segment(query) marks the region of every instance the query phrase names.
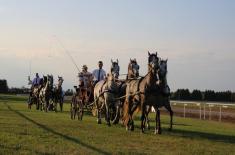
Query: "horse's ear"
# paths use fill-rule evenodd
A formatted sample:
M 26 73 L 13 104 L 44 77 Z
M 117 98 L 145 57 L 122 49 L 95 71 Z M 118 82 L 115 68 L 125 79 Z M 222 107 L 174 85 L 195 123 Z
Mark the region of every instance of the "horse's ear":
M 136 58 L 134 58 L 135 63 L 136 62 Z
M 167 63 L 168 59 L 168 57 L 166 60 Z
M 148 52 L 149 57 L 151 55 L 149 51 Z
M 111 63 L 113 63 L 113 60 L 111 58 Z
M 118 59 L 117 58 L 117 63 L 119 63 Z
M 156 52 L 156 57 L 158 54 L 156 50 Z

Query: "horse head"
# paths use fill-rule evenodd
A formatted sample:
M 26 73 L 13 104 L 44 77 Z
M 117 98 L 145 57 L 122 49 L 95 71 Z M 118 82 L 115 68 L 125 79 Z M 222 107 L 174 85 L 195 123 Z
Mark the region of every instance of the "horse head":
M 51 88 L 53 88 L 53 75 L 47 75 L 48 82 L 48 86 Z
M 158 74 L 160 79 L 164 79 L 166 77 L 167 73 L 167 63 L 168 59 L 164 60 L 162 59 L 160 62 L 160 64 Z
M 112 73 L 117 80 L 119 76 L 119 72 L 120 68 L 118 62 L 119 64 L 118 58 L 116 62 L 111 59 L 111 64 L 112 62 L 111 67 L 111 75 Z
M 107 74 L 107 86 L 109 90 L 116 91 L 117 89 L 116 79 L 115 74 L 114 74 L 111 72 Z
M 148 52 L 148 64 L 152 63 L 150 62 L 155 62 L 155 61 L 159 62 L 159 60 L 157 52 L 156 53 L 152 53 Z
M 58 86 L 62 86 L 63 81 L 64 81 L 63 77 L 58 76 Z
M 136 60 L 137 59 L 133 59 L 133 61 L 131 58 L 128 66 L 128 78 L 137 78 L 139 75 L 139 66 Z

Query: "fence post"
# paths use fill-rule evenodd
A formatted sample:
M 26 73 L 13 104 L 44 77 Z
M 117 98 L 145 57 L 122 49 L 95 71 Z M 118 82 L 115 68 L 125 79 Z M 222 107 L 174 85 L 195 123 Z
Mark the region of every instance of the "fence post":
M 211 106 L 209 104 L 209 120 L 211 120 Z
M 201 103 L 197 103 L 196 106 L 199 106 L 199 117 L 201 121 Z
M 201 104 L 199 104 L 199 108 L 200 112 L 199 110 L 200 114 L 200 121 L 201 119 Z
M 204 101 L 204 120 L 206 119 L 206 115 L 205 112 L 206 114 L 205 110 L 206 106 L 205 108 L 206 103 Z
M 184 119 L 186 116 L 186 108 L 187 104 L 184 104 Z
M 220 106 L 220 111 L 219 118 L 219 122 L 221 122 L 222 112 L 222 106 Z

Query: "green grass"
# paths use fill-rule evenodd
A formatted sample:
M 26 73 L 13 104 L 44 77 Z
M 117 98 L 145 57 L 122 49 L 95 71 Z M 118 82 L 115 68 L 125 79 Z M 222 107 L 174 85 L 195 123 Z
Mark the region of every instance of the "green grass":
M 127 132 L 122 125 L 107 127 L 103 119 L 103 124 L 99 125 L 96 122 L 96 118 L 86 114 L 84 117 L 83 121 L 74 120 L 70 120 L 69 111 L 69 104 L 65 104 L 65 112 L 61 113 L 49 112 L 47 113 L 35 110 L 34 106 L 32 110 L 27 110 L 27 104 L 16 97 L 9 98 L 0 98 L 0 154 L 85 154 L 188 154 L 235 154 L 235 124 L 223 123 L 208 121 L 204 121 L 193 119 L 187 119 L 176 117 L 174 119 L 173 131 L 168 131 L 169 116 L 162 115 L 162 135 L 154 135 L 154 123 L 151 122 L 152 128 L 144 134 L 140 133 L 139 121 L 135 122 L 136 127 L 134 132 Z M 154 120 L 152 116 L 152 121 Z

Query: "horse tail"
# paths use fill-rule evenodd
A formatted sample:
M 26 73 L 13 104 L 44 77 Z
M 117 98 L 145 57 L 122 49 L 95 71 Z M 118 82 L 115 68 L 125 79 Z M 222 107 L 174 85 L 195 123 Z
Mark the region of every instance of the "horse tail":
M 128 124 L 130 117 L 129 111 L 130 111 L 129 107 L 129 103 L 126 99 L 123 106 L 123 119 L 122 117 L 123 121 L 123 124 L 126 126 Z

